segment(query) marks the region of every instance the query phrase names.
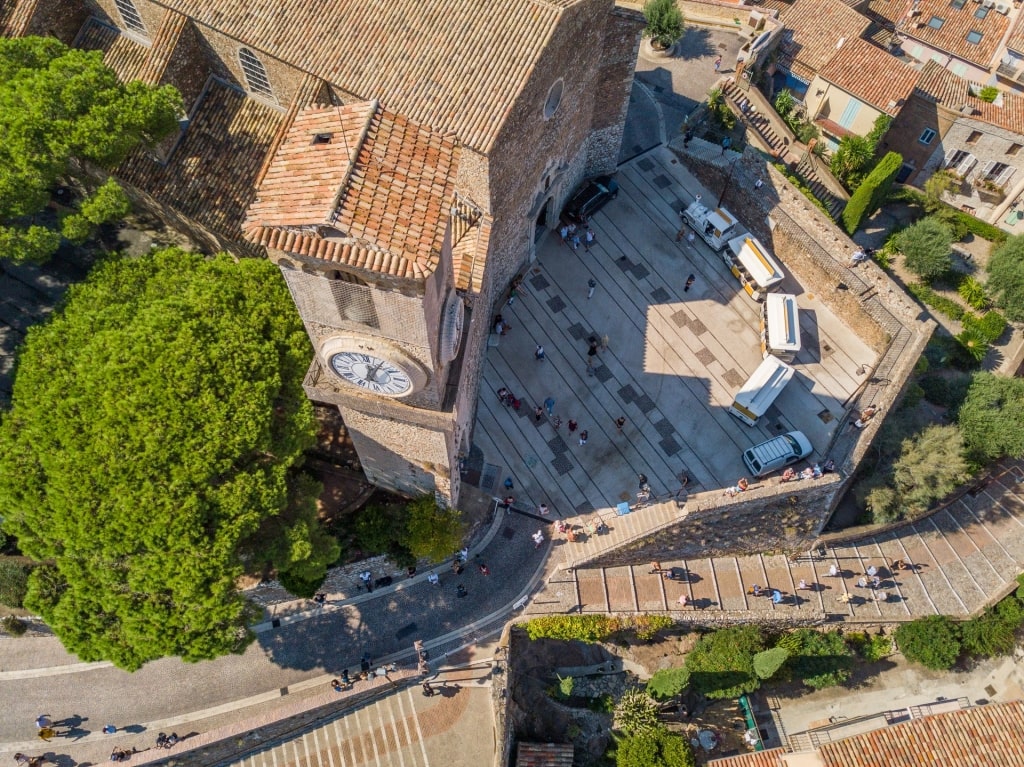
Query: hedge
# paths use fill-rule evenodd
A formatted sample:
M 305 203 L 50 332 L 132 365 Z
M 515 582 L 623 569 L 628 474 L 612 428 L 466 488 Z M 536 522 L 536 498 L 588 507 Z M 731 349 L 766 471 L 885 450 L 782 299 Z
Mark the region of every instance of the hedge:
M 879 162 L 854 193 L 842 214 L 842 220 L 848 234 L 852 235 L 856 232 L 862 221 L 874 213 L 885 200 L 902 165 L 902 156 L 894 152 L 889 152 Z
M 960 304 L 937 293 L 930 286 L 920 283 L 907 283 L 907 290 L 916 298 L 928 306 L 956 321 L 962 320 L 966 312 Z

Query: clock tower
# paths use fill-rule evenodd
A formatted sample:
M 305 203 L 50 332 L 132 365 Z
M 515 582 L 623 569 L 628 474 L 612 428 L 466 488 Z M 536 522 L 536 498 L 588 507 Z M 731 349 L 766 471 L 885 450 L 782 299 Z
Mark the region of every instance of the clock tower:
M 457 455 L 468 436 L 477 386 L 463 383 L 463 332 L 467 311 L 463 296 L 455 288 L 455 270 L 480 244 L 487 219 L 473 203 L 455 191 L 461 149 L 451 135 L 436 134 L 369 101 L 339 106 L 311 107 L 298 111 L 262 174 L 257 198 L 249 210 L 245 230 L 251 241 L 266 247 L 289 287 L 316 353 L 303 383 L 311 400 L 338 405 L 370 482 L 409 495 L 432 493 L 443 503 L 455 504 L 458 494 Z

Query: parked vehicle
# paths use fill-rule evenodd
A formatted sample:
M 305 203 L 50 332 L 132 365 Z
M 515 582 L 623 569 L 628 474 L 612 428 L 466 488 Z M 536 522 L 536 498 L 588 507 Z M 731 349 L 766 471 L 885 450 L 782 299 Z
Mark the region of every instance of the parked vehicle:
M 799 311 L 795 295 L 770 293 L 762 304 L 761 309 L 760 327 L 761 349 L 763 358 L 772 355 L 786 362 L 792 362 L 801 348 L 799 321 Z
M 779 288 L 783 279 L 783 272 L 766 247 L 749 234 L 744 234 L 729 240 L 729 249 L 721 254 L 731 272 L 740 282 L 745 292 L 755 300 L 762 301 L 769 292 Z
M 696 201 L 680 212 L 683 223 L 692 228 L 715 252 L 721 252 L 727 245 L 731 239 L 740 235 L 743 231 L 737 219 L 728 211 L 724 208 L 710 210 L 700 202 Z
M 753 446 L 744 451 L 742 457 L 745 464 L 750 473 L 757 477 L 762 477 L 810 455 L 813 450 L 812 445 L 803 433 L 799 431 L 793 431 L 773 438 Z
M 795 370 L 777 357 L 770 356 L 765 358 L 749 379 L 735 396 L 729 412 L 750 426 L 754 426 L 793 377 Z
M 590 217 L 604 206 L 608 201 L 617 198 L 618 186 L 617 181 L 609 176 L 599 176 L 585 182 L 565 207 L 563 211 L 563 219 L 579 224 L 585 223 Z

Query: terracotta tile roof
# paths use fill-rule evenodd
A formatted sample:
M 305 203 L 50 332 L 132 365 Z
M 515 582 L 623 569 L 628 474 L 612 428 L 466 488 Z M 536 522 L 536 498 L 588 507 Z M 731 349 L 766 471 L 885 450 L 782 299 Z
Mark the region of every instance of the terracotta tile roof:
M 484 271 L 490 243 L 492 220 L 485 216 L 480 219 L 458 242 L 452 249 L 455 287 L 477 293 L 482 292 Z
M 713 759 L 708 762 L 708 767 L 781 767 L 780 756 L 787 752 L 782 747 L 769 750 L 749 753 L 718 759 Z
M 484 152 L 490 149 L 520 91 L 539 60 L 565 6 L 574 1 L 503 0 L 498 11 L 492 0 L 389 0 L 193 0 L 158 0 L 158 4 L 173 8 L 263 54 L 335 83 L 362 100 L 378 99 L 388 109 L 441 132 L 454 131 L 463 143 Z
M 833 57 L 841 40 L 848 41 L 860 37 L 869 25 L 869 20 L 840 0 L 796 0 L 792 3 L 781 0 L 764 0 L 763 7 L 779 11 L 779 17 L 785 27 L 779 47 L 781 64 L 787 67 L 797 76 L 808 81 Z
M 139 74 L 139 79 L 147 83 L 156 84 L 160 82 L 174 53 L 182 34 L 188 25 L 188 19 L 184 15 L 173 12 L 168 12 L 163 15 L 162 21 L 152 41 L 147 61 Z
M 572 767 L 573 759 L 573 744 L 561 744 L 519 743 L 516 767 Z
M 1024 767 L 1024 701 L 985 705 L 958 711 L 927 716 L 821 746 L 819 753 L 826 767 Z
M 21 2 L 7 0 L 0 4 L 0 35 L 7 37 L 19 37 L 24 36 L 40 0 L 25 0 Z
M 919 0 L 920 14 L 912 19 L 900 29 L 901 34 L 947 53 L 985 68 L 989 66 L 1009 25 L 1009 18 L 991 8 L 983 20 L 974 16 L 982 6 L 974 2 L 968 2 L 960 9 L 952 8 L 949 0 Z M 895 25 L 905 19 L 911 4 L 905 0 L 871 0 L 868 6 L 868 12 Z M 975 45 L 967 41 L 967 34 L 972 31 L 982 32 L 982 40 Z M 943 20 L 941 28 L 936 29 L 928 25 L 933 16 Z
M 1024 53 L 1024 13 L 1019 13 L 1015 22 L 1012 30 L 1005 43 L 1007 48 L 1019 53 Z
M 919 75 L 918 71 L 889 53 L 862 39 L 853 39 L 846 41 L 818 73 L 820 77 L 846 91 L 862 101 L 894 116 L 911 93 Z
M 103 53 L 104 63 L 113 70 L 124 83 L 141 78 L 140 74 L 145 67 L 150 54 L 150 49 L 129 37 L 120 33 L 119 29 L 107 25 L 93 17 L 86 21 L 79 33 L 74 44 L 78 48 L 89 50 L 98 50 Z
M 166 166 L 155 162 L 142 150 L 134 152 L 117 171 L 118 178 L 144 191 L 205 227 L 237 242 L 244 242 L 240 225 L 255 195 L 255 179 L 284 117 L 282 113 L 215 79 L 211 79 L 205 94 L 192 114 L 189 126 Z
M 985 102 L 970 93 L 971 82 L 957 76 L 934 61 L 925 63 L 915 90 L 915 94 L 925 99 L 942 105 L 967 117 L 1012 131 L 1024 135 L 1024 97 L 1012 91 L 1002 90 L 999 104 Z M 968 112 L 963 112 L 963 106 L 971 107 Z M 975 88 L 981 88 L 981 84 L 974 83 Z
M 248 211 L 246 234 L 254 242 L 338 262 L 398 275 L 419 278 L 433 271 L 438 261 L 451 214 L 459 151 L 453 136 L 442 136 L 382 108 L 375 102 L 364 102 L 346 106 L 312 107 L 299 111 L 264 175 L 256 200 Z M 329 227 L 337 232 L 336 236 L 313 234 L 310 227 Z M 289 239 L 296 226 L 308 229 Z M 319 135 L 326 143 L 316 143 Z

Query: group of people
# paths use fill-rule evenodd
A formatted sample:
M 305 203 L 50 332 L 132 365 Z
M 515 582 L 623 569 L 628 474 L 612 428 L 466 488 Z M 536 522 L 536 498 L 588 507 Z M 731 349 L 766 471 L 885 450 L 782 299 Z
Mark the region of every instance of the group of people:
M 562 243 L 567 245 L 577 251 L 581 242 L 585 245 L 585 250 L 589 252 L 590 246 L 595 242 L 596 236 L 591 228 L 587 226 L 581 238 L 580 231 L 576 224 L 571 222 L 567 224 L 563 224 L 559 231 Z

